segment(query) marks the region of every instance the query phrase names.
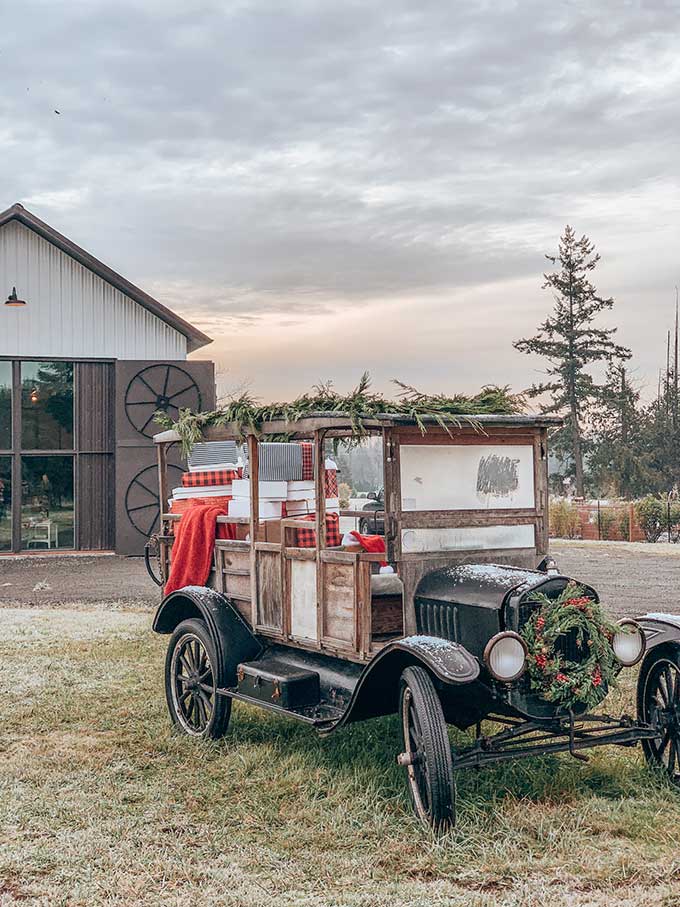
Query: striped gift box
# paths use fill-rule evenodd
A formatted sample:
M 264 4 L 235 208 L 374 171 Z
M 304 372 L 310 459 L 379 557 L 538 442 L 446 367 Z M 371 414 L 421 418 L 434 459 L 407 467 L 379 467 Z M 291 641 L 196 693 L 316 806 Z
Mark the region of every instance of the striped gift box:
M 301 445 L 295 443 L 279 442 L 259 442 L 258 447 L 259 473 L 259 481 L 301 481 L 303 477 L 302 454 Z M 243 475 L 249 475 L 248 466 Z
M 200 442 L 194 445 L 189 455 L 188 462 L 190 469 L 210 468 L 215 465 L 229 463 L 236 464 L 243 453 L 242 447 L 232 440 L 227 441 L 209 442 Z
M 237 469 L 221 469 L 217 470 L 212 470 L 194 471 L 182 474 L 182 486 L 191 488 L 192 487 L 217 486 L 228 485 L 238 478 L 239 474 Z

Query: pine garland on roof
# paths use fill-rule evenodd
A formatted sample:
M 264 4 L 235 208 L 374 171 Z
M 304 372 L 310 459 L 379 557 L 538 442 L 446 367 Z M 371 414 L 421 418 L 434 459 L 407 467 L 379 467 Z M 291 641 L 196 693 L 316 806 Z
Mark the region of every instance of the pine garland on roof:
M 442 394 L 428 395 L 394 378 L 393 382 L 399 389 L 395 399 L 389 399 L 370 390 L 370 375 L 365 371 L 356 387 L 348 395 L 335 392 L 332 381 L 314 386 L 311 392 L 299 396 L 291 402 L 277 402 L 263 405 L 249 393 L 244 393 L 227 401 L 222 408 L 208 412 L 198 413 L 182 409 L 176 422 L 164 413 L 157 413 L 156 422 L 165 428 L 173 428 L 180 435 L 183 451 L 188 454 L 194 444 L 201 441 L 205 429 L 233 424 L 242 441 L 249 432 L 258 435 L 266 423 L 274 421 L 296 421 L 315 413 L 335 413 L 349 417 L 353 441 L 358 442 L 368 434 L 365 422 L 382 413 L 391 413 L 411 418 L 425 435 L 428 420 L 448 430 L 463 424 L 476 425 L 475 416 L 483 415 L 516 414 L 523 411 L 524 401 L 521 395 L 513 395 L 507 387 L 484 386 L 478 394 L 471 396 L 460 394 L 449 396 Z

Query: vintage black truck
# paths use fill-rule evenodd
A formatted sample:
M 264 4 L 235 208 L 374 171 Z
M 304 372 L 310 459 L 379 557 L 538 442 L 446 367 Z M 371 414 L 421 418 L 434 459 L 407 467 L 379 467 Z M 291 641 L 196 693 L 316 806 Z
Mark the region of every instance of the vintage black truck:
M 654 613 L 613 624 L 603 613 L 595 590 L 560 573 L 548 555 L 547 431 L 550 417 L 481 416 L 448 428 L 429 424 L 426 434 L 408 418 L 386 414 L 366 421 L 366 428 L 383 438 L 385 554 L 327 544 L 327 515 L 324 497 L 325 443 L 351 433 L 351 422 L 340 414 L 318 414 L 290 423 L 271 422 L 248 437 L 251 511 L 249 517 L 224 515 L 217 519 L 233 526 L 236 537 L 215 541 L 214 568 L 206 585 L 180 588 L 161 600 L 153 629 L 169 636 L 165 682 L 170 717 L 181 731 L 196 738 L 218 738 L 227 731 L 234 699 L 283 714 L 327 735 L 349 723 L 391 713 L 399 713 L 404 738 L 395 756 L 404 769 L 416 813 L 426 823 L 441 830 L 455 821 L 455 771 L 530 755 L 563 751 L 584 759 L 583 751 L 602 744 L 642 745 L 646 758 L 677 782 L 680 778 L 680 618 Z M 293 444 L 308 440 L 315 446 L 316 496 L 314 548 L 300 546 L 300 519 L 283 517 L 274 526 L 259 518 L 258 450 L 268 437 L 285 434 Z M 637 715 L 607 716 L 598 707 L 619 671 L 640 663 Z M 168 575 L 178 515 L 163 511 L 158 553 L 162 582 Z M 157 435 L 161 501 L 167 502 L 166 451 L 179 437 L 170 430 Z M 475 731 L 468 746 L 453 752 L 447 725 Z M 207 442 L 236 438 L 236 428 L 228 425 L 206 432 Z M 376 572 L 382 560 L 393 566 L 393 574 Z M 338 514 L 360 520 L 362 513 L 351 511 Z

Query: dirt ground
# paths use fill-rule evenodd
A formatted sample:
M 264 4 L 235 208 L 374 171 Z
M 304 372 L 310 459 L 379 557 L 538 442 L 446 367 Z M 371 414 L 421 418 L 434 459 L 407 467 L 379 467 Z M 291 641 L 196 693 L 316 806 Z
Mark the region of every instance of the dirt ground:
M 32 556 L 16 558 L 0 558 L 0 604 L 4 606 L 54 608 L 87 608 L 95 604 L 103 604 L 113 609 L 151 609 L 159 600 L 159 590 L 148 577 L 142 558 L 128 558 L 111 555 L 91 556 L 40 557 Z
M 115 609 L 151 609 L 158 603 L 159 592 L 148 577 L 142 558 L 108 556 L 91 556 L 0 558 L 0 604 L 7 606 L 52 608 L 57 607 L 86 608 L 96 603 Z M 632 616 L 650 611 L 680 612 L 680 545 L 609 542 L 560 541 L 552 542 L 551 551 L 561 571 L 592 585 L 610 611 L 617 616 Z

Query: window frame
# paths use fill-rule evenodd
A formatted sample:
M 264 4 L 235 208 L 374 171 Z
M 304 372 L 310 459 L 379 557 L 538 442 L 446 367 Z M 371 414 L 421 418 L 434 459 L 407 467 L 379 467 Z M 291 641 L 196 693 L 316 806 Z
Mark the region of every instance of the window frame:
M 14 554 L 23 553 L 28 550 L 21 547 L 22 535 L 21 519 L 22 507 L 22 461 L 25 456 L 71 456 L 73 467 L 74 506 L 73 547 L 54 550 L 65 551 L 78 550 L 78 510 L 76 498 L 77 492 L 78 462 L 78 424 L 76 404 L 77 394 L 78 371 L 75 366 L 80 360 L 67 357 L 46 357 L 26 356 L 24 357 L 0 357 L 0 361 L 9 361 L 11 365 L 12 384 L 11 405 L 11 447 L 0 449 L 0 456 L 9 456 L 11 461 L 11 548 L 2 554 Z M 73 399 L 74 415 L 72 447 L 65 449 L 35 449 L 22 447 L 22 394 L 21 367 L 23 362 L 53 362 L 51 361 L 69 362 L 73 363 Z

